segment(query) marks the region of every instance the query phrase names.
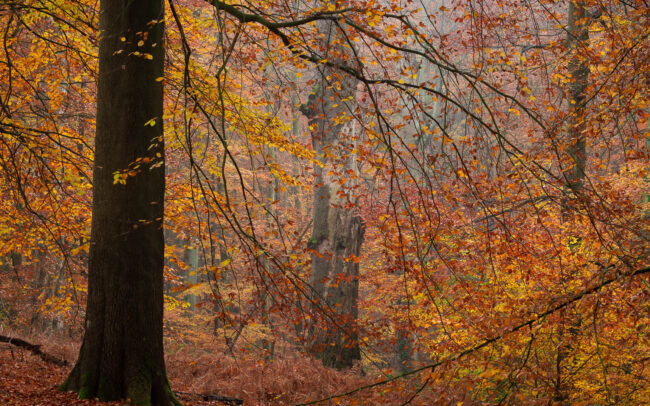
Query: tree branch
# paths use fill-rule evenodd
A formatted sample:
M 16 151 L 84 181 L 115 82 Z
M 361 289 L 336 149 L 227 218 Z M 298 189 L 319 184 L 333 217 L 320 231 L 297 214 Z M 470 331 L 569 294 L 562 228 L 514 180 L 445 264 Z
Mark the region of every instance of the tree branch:
M 600 283 L 592 287 L 572 296 L 568 299 L 557 304 L 551 307 L 545 311 L 528 320 L 508 329 L 502 333 L 481 342 L 460 352 L 451 355 L 437 362 L 385 379 L 366 385 L 357 388 L 344 393 L 337 394 L 332 396 L 300 404 L 299 406 L 304 406 L 319 403 L 346 396 L 359 392 L 363 390 L 383 385 L 392 381 L 416 374 L 423 371 L 432 370 L 441 365 L 458 360 L 491 344 L 500 340 L 506 336 L 519 330 L 525 327 L 531 326 L 542 319 L 571 304 L 580 300 L 586 296 L 595 293 L 611 283 L 629 278 L 635 276 L 650 273 L 650 267 L 648 267 L 625 273 L 619 273 L 614 276 L 604 280 Z
M 67 366 L 68 364 L 67 360 L 60 359 L 41 350 L 41 345 L 35 345 L 21 339 L 5 336 L 0 335 L 0 342 L 4 342 L 18 347 L 23 348 L 39 356 L 43 361 L 59 366 Z

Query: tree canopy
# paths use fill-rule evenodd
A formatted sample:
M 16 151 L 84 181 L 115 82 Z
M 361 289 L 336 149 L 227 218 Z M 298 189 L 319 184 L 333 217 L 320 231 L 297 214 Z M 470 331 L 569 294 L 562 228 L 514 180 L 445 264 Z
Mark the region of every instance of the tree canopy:
M 122 35 L 106 30 L 97 1 L 0 0 L 0 259 L 0 326 L 17 331 L 65 331 L 79 342 L 92 298 L 93 239 L 90 219 L 98 214 L 92 199 L 104 189 L 143 191 L 153 173 L 164 173 L 164 214 L 152 220 L 164 224 L 164 245 L 156 248 L 164 281 L 164 344 L 169 353 L 191 346 L 237 359 L 248 356 L 271 368 L 285 360 L 318 361 L 356 377 L 328 391 L 321 388 L 301 397 L 283 393 L 263 399 L 237 395 L 254 402 L 300 403 L 335 399 L 344 403 L 489 404 L 641 404 L 647 397 L 650 314 L 648 276 L 650 134 L 648 129 L 650 74 L 649 7 L 641 0 L 610 2 L 586 0 L 276 1 L 167 0 L 160 18 L 147 17 L 144 28 L 121 27 Z M 100 141 L 103 131 L 120 130 L 126 121 L 101 118 L 103 96 L 121 117 L 138 117 L 142 146 L 121 151 L 102 187 L 96 169 L 117 150 L 117 137 Z M 134 209 L 156 200 L 149 196 L 139 203 L 128 196 L 121 207 L 108 201 L 105 223 L 150 226 L 152 219 Z M 102 70 L 102 43 L 110 38 L 116 47 L 104 56 L 115 70 L 160 62 L 160 71 L 146 79 L 128 73 L 110 83 Z M 129 243 L 130 255 L 149 262 L 156 255 Z M 119 302 L 127 309 L 139 306 L 135 289 Z M 156 98 L 161 102 L 160 114 L 142 110 Z M 165 34 L 153 40 L 156 25 L 165 21 Z M 145 82 L 165 92 L 147 94 Z M 126 9 L 127 1 L 101 0 Z M 119 251 L 107 242 L 106 251 L 120 257 Z

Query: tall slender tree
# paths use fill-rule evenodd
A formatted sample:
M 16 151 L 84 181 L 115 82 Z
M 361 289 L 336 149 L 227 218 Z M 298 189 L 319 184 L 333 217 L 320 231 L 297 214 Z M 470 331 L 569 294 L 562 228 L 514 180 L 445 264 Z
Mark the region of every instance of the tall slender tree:
M 571 53 L 568 68 L 571 79 L 568 86 L 568 103 L 567 146 L 568 164 L 563 171 L 567 196 L 564 203 L 563 214 L 564 221 L 569 224 L 573 221 L 570 209 L 570 199 L 576 199 L 579 203 L 581 196 L 584 200 L 583 192 L 587 159 L 586 152 L 586 108 L 589 71 L 588 55 L 584 52 L 588 45 L 589 35 L 589 19 L 586 3 L 582 0 L 570 0 L 568 8 L 567 40 L 567 47 Z M 558 330 L 559 343 L 555 362 L 556 374 L 555 378 L 554 399 L 560 402 L 565 400 L 569 391 L 564 380 L 567 359 L 570 353 L 570 340 L 575 334 L 565 336 L 565 324 L 561 323 Z M 567 331 L 578 331 L 582 320 L 578 318 Z M 565 318 L 568 314 L 563 310 L 560 314 Z M 563 283 L 566 283 L 566 276 L 563 276 Z M 576 242 L 581 239 L 577 235 Z
M 573 193 L 578 193 L 584 182 L 586 161 L 585 112 L 587 96 L 586 91 L 588 83 L 589 70 L 588 57 L 585 53 L 589 38 L 588 28 L 590 20 L 584 0 L 569 1 L 567 36 L 567 46 L 571 53 L 568 69 L 571 79 L 568 90 L 569 99 L 568 114 L 569 119 L 567 132 L 568 140 L 567 152 L 570 158 L 569 166 L 565 169 L 564 174 L 567 186 Z
M 77 391 L 80 397 L 107 400 L 129 399 L 139 405 L 147 404 L 166 405 L 178 404 L 169 386 L 164 366 L 162 332 L 163 312 L 163 204 L 165 188 L 164 152 L 162 123 L 163 107 L 163 50 L 164 16 L 162 0 L 102 0 L 100 8 L 100 41 L 92 216 L 87 306 L 84 339 L 76 365 L 60 389 Z

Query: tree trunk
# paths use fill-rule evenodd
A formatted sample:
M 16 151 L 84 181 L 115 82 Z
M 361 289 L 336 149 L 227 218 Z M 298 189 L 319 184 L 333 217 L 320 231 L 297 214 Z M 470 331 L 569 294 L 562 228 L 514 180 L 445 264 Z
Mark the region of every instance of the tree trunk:
M 570 158 L 569 167 L 565 169 L 564 174 L 567 186 L 574 194 L 578 193 L 584 182 L 586 161 L 585 116 L 586 92 L 589 71 L 588 56 L 584 54 L 589 37 L 588 27 L 589 23 L 585 4 L 583 0 L 577 0 L 569 2 L 568 18 L 567 43 L 571 53 L 568 70 L 571 75 L 569 90 L 568 144 L 567 153 Z
M 82 399 L 98 397 L 102 401 L 129 399 L 137 405 L 179 405 L 170 389 L 165 370 L 162 339 L 163 307 L 163 266 L 164 250 L 163 227 L 163 206 L 165 182 L 162 118 L 163 112 L 163 85 L 156 79 L 163 76 L 163 4 L 161 0 L 101 0 L 98 90 L 93 193 L 88 293 L 84 338 L 77 363 L 60 389 L 76 391 Z M 129 173 L 124 179 L 119 175 L 126 169 Z
M 353 106 L 357 81 L 329 67 L 319 67 L 318 85 L 301 110 L 308 119 L 312 135 L 312 142 L 320 164 L 314 167 L 313 228 L 308 246 L 312 251 L 312 259 L 310 282 L 313 289 L 312 304 L 312 322 L 309 329 L 311 337 L 310 352 L 322 360 L 325 365 L 340 368 L 350 367 L 360 356 L 357 327 L 358 307 L 358 286 L 359 266 L 357 260 L 350 260 L 359 256 L 364 233 L 362 221 L 355 203 L 350 204 L 346 191 L 339 193 L 341 180 L 330 179 L 329 172 L 337 169 L 344 173 L 355 166 L 354 160 L 342 145 L 342 138 L 349 142 L 354 139 L 349 119 Z M 344 36 L 331 21 L 319 23 L 324 36 L 322 45 L 323 58 L 345 65 L 351 65 L 350 52 Z M 328 157 L 340 153 L 349 154 L 345 157 L 336 157 L 344 162 L 338 166 Z
M 348 259 L 359 256 L 364 233 L 361 217 L 353 210 L 330 207 L 330 233 L 331 239 L 328 252 L 324 255 L 328 262 L 328 274 L 318 283 L 323 283 L 326 287 L 324 298 L 329 312 L 334 315 L 335 323 L 330 323 L 328 319 L 318 327 L 313 335 L 313 352 L 327 365 L 341 369 L 353 366 L 354 362 L 361 359 L 357 328 L 359 287 L 359 264 L 354 260 Z
M 563 220 L 567 224 L 573 221 L 572 211 L 570 206 L 572 199 L 579 204 L 582 196 L 585 176 L 586 162 L 586 140 L 585 133 L 586 129 L 585 114 L 587 100 L 586 95 L 589 70 L 588 57 L 585 53 L 589 38 L 589 21 L 585 0 L 570 0 L 568 10 L 567 45 L 571 54 L 568 69 L 571 79 L 568 90 L 569 101 L 568 105 L 567 152 L 569 159 L 568 165 L 563 171 L 568 196 L 564 199 Z M 559 325 L 557 333 L 558 344 L 555 362 L 555 374 L 554 401 L 561 404 L 566 402 L 569 389 L 562 373 L 567 369 L 565 364 L 571 353 L 571 343 L 575 338 L 574 334 L 566 334 L 566 332 L 579 331 L 581 323 L 581 318 L 571 319 L 570 312 L 566 308 L 559 311 L 563 321 Z M 566 283 L 567 276 L 562 276 L 562 282 Z M 578 242 L 580 237 L 576 236 Z M 569 322 L 571 326 L 567 329 Z
M 198 271 L 199 253 L 198 244 L 193 244 L 192 238 L 189 238 L 185 241 L 187 245 L 184 250 L 183 260 L 187 267 L 187 274 L 185 280 L 188 284 L 192 286 L 196 285 L 198 281 L 198 277 L 197 273 Z M 197 297 L 195 294 L 189 293 L 186 298 L 191 310 L 196 310 Z

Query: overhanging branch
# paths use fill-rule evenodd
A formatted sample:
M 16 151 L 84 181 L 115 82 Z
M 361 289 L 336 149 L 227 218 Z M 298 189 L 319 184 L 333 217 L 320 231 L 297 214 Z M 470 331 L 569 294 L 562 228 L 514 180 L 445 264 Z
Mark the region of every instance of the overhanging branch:
M 329 397 L 300 404 L 299 406 L 304 406 L 323 402 L 357 393 L 363 390 L 383 385 L 396 380 L 428 370 L 432 371 L 437 367 L 450 362 L 456 361 L 491 344 L 500 340 L 506 336 L 524 328 L 532 325 L 544 318 L 591 294 L 595 293 L 611 283 L 639 275 L 650 273 L 650 267 L 648 267 L 625 273 L 620 273 L 604 280 L 600 283 L 573 296 L 551 307 L 545 311 L 528 320 L 508 329 L 500 334 L 485 340 L 460 352 L 451 355 L 441 360 L 401 374 L 366 385 L 357 388 L 344 393 L 333 395 Z

